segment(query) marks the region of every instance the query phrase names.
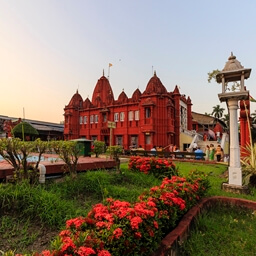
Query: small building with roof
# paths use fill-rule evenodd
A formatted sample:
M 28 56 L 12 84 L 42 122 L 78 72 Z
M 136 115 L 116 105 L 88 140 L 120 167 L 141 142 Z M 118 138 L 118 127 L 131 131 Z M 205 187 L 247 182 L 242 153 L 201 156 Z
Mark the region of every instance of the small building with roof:
M 64 124 L 53 123 L 49 122 L 28 119 L 24 119 L 0 115 L 0 137 L 12 137 L 11 131 L 15 126 L 23 121 L 28 123 L 34 128 L 38 131 L 38 137 L 42 140 L 46 141 L 47 140 L 62 140 L 63 138 Z

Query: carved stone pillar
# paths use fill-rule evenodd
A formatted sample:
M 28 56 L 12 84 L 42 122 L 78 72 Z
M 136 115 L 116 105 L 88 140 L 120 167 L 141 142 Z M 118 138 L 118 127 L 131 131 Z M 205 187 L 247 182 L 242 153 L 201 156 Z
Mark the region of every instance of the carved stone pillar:
M 230 153 L 229 174 L 229 184 L 242 186 L 242 174 L 240 162 L 240 149 L 239 142 L 238 125 L 238 121 L 237 123 L 238 117 L 237 113 L 238 105 L 238 100 L 236 99 L 229 99 L 228 101 L 228 105 L 230 116 Z

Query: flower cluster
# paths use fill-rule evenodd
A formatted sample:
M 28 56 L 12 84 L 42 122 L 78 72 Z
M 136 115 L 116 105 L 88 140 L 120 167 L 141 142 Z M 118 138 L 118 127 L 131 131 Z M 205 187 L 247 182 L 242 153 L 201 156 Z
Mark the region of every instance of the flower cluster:
M 174 175 L 178 175 L 178 173 L 177 169 L 175 165 L 171 160 L 167 159 L 152 157 L 146 157 L 132 156 L 129 161 L 128 168 L 133 171 L 138 171 L 142 172 L 146 174 L 153 174 L 155 177 L 160 178 L 169 177 L 169 178 Z
M 178 222 L 185 212 L 193 206 L 204 194 L 209 185 L 205 176 L 198 172 L 194 172 L 187 178 L 176 176 L 169 177 L 164 178 L 160 186 L 153 187 L 148 191 L 139 196 L 138 200 L 132 204 L 128 202 L 108 198 L 104 204 L 96 204 L 91 210 L 86 217 L 79 217 L 66 221 L 66 229 L 61 231 L 59 235 L 52 244 L 53 250 L 46 250 L 36 256 L 62 256 L 66 255 L 83 256 L 95 255 L 99 256 L 142 255 L 149 255 L 156 250 L 160 242 L 167 233 L 176 226 Z M 158 166 L 167 165 L 166 169 L 169 168 L 175 169 L 173 163 L 166 160 L 150 159 L 143 158 L 144 170 L 148 168 L 148 164 L 158 169 Z M 139 168 L 139 158 L 135 157 L 130 163 L 130 168 Z M 149 169 L 146 173 L 150 172 Z
M 83 256 L 90 255 L 106 256 L 133 255 L 150 255 L 158 246 L 161 240 L 170 230 L 176 226 L 182 215 L 200 199 L 207 187 L 203 187 L 206 183 L 205 178 L 200 174 L 191 173 L 189 180 L 183 177 L 173 176 L 170 178 L 164 178 L 160 186 L 156 186 L 141 195 L 136 202 L 132 204 L 128 202 L 108 198 L 104 204 L 96 204 L 91 210 L 86 217 L 79 217 L 67 221 L 65 230 L 61 231 L 57 239 L 53 242 L 54 251 L 44 251 L 39 256 L 50 256 L 79 255 Z

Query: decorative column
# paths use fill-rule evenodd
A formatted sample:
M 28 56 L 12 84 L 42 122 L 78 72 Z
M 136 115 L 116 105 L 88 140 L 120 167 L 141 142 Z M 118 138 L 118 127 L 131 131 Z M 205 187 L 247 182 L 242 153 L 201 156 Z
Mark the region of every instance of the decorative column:
M 229 173 L 229 184 L 235 185 L 242 186 L 242 174 L 240 162 L 240 148 L 239 144 L 238 125 L 237 121 L 238 119 L 237 111 L 238 107 L 238 100 L 234 99 L 231 99 L 227 100 L 229 110 L 230 120 L 230 152 Z
M 216 75 L 217 82 L 222 84 L 222 93 L 218 94 L 219 100 L 222 102 L 227 102 L 230 118 L 229 116 L 230 126 L 230 146 L 229 169 L 228 168 L 229 174 L 228 183 L 223 183 L 222 186 L 223 189 L 230 192 L 241 193 L 248 193 L 248 188 L 242 185 L 242 171 L 240 163 L 240 150 L 238 128 L 238 117 L 237 113 L 238 107 L 238 101 L 243 100 L 247 100 L 249 97 L 249 91 L 247 91 L 244 85 L 244 80 L 250 77 L 251 69 L 245 69 L 232 53 L 228 59 L 223 70 Z

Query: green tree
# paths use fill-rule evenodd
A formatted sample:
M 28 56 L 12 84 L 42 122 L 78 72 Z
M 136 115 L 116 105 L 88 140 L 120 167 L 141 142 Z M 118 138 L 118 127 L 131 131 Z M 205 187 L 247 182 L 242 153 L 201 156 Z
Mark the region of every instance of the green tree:
M 121 146 L 116 145 L 114 146 L 109 146 L 107 149 L 107 153 L 111 155 L 116 162 L 117 171 L 120 171 L 120 158 L 119 158 L 120 156 L 123 152 L 123 147 Z
M 220 105 L 217 105 L 213 107 L 212 115 L 217 119 L 220 119 L 223 115 L 223 113 L 225 109 L 220 107 Z
M 94 143 L 94 150 L 93 150 L 96 156 L 96 158 L 101 154 L 105 152 L 105 142 L 101 141 L 99 141 L 95 140 Z
M 0 140 L 0 154 L 9 164 L 13 166 L 14 170 L 14 173 L 20 172 L 19 171 L 21 167 L 21 160 L 19 154 L 20 143 L 20 139 L 18 138 L 13 138 L 9 139 L 5 138 Z
M 206 73 L 208 74 L 208 83 L 212 83 L 211 82 L 213 79 L 216 83 L 217 82 L 216 75 L 221 71 L 217 69 L 215 70 L 214 70 L 211 72 Z M 232 86 L 230 87 L 232 88 L 227 88 L 227 90 L 235 91 L 240 88 L 240 83 L 238 82 L 233 82 Z M 226 83 L 226 87 L 228 84 L 229 83 Z
M 38 166 L 41 160 L 42 155 L 46 152 L 46 150 L 50 148 L 50 143 L 47 141 L 40 141 L 42 140 L 38 138 L 38 139 L 35 140 L 33 144 L 34 144 L 34 148 L 35 150 L 38 154 L 38 161 L 36 163 L 35 168 L 37 171 L 38 167 Z
M 25 122 L 20 122 L 22 123 L 17 124 L 11 131 L 14 137 L 19 137 L 17 138 L 25 139 L 26 136 L 30 136 L 30 137 L 32 140 L 39 135 L 38 131 L 31 125 L 29 123 Z
M 33 182 L 34 182 L 37 175 L 37 171 L 39 163 L 41 160 L 41 156 L 45 151 L 47 147 L 47 142 L 43 142 L 39 139 L 33 142 L 29 142 L 23 141 L 19 138 L 13 138 L 9 139 L 5 138 L 0 141 L 0 154 L 9 164 L 13 166 L 14 170 L 14 178 L 19 181 L 24 179 L 28 179 Z M 36 163 L 32 165 L 28 163 L 28 157 L 32 154 L 30 153 L 35 152 L 39 152 L 39 156 L 36 161 Z
M 225 123 L 228 129 L 229 127 L 229 114 L 224 114 L 223 118 L 221 119 L 224 123 L 225 121 Z
M 217 69 L 215 70 L 211 71 L 213 72 L 208 72 L 208 83 L 211 83 L 212 78 L 215 82 L 216 80 L 216 75 L 221 71 Z
M 78 146 L 76 141 L 53 141 L 49 143 L 51 143 L 51 146 L 59 156 L 65 163 L 65 168 L 66 170 L 70 175 L 73 179 L 77 177 L 77 167 L 79 156 L 80 150 Z

